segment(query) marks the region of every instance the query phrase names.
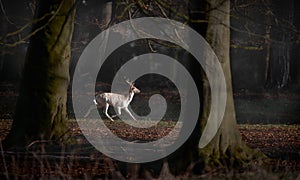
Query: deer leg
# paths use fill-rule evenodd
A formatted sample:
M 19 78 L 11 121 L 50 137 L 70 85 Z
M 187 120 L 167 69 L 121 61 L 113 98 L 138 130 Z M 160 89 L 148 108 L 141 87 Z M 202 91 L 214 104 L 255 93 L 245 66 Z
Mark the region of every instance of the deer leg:
M 132 119 L 136 121 L 136 120 L 129 110 L 127 109 L 129 108 L 124 108 L 125 111 L 130 115 Z
M 115 116 L 120 116 L 121 114 L 121 108 L 118 107 L 117 110 L 117 114 L 112 116 L 112 118 L 117 117 Z
M 106 103 L 104 111 L 105 115 L 112 121 L 115 121 L 109 116 L 108 111 L 109 105 L 110 104 Z
M 96 109 L 96 106 L 95 105 L 91 105 L 87 112 L 84 116 L 85 119 L 89 114 L 90 114 L 92 110 Z

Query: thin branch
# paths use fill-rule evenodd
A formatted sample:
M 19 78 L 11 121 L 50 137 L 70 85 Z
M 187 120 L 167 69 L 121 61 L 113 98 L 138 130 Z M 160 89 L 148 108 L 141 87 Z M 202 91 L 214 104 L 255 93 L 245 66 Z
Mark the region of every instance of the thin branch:
M 182 13 L 179 13 L 179 11 L 173 8 L 172 7 L 161 0 L 156 0 L 157 3 L 166 8 L 177 15 L 177 16 L 182 18 L 187 21 L 191 20 L 190 19 L 188 16 Z
M 0 2 L 1 10 L 7 22 L 8 22 L 13 25 L 15 25 L 8 17 L 6 14 L 6 12 L 4 8 L 4 6 L 2 0 L 0 0 Z
M 144 4 L 142 0 L 137 0 L 137 4 L 143 12 L 144 13 L 149 16 L 151 14 L 148 13 L 148 9 L 146 5 Z
M 161 6 L 156 0 L 155 3 L 160 10 L 161 12 L 164 16 L 164 17 L 169 19 L 169 18 L 164 10 Z
M 13 32 L 9 33 L 2 38 L 8 38 L 8 37 L 16 35 L 22 33 L 22 31 L 23 31 L 28 27 L 29 27 L 33 24 L 35 24 L 43 20 L 48 16 L 52 14 L 50 13 L 48 13 L 46 14 L 40 18 L 34 20 L 26 24 L 19 29 Z
M 232 30 L 234 30 L 234 31 L 243 33 L 248 34 L 252 36 L 261 38 L 266 39 L 265 34 L 261 35 L 263 34 L 260 34 L 252 32 L 242 30 L 236 27 L 230 26 L 228 26 L 224 24 L 223 25 L 228 27 Z M 286 44 L 282 41 L 280 41 L 273 39 L 268 39 L 272 42 L 275 42 L 279 44 Z
M 53 140 L 37 140 L 33 141 L 26 146 L 26 150 L 30 151 L 28 150 L 34 145 L 38 143 L 47 143 L 56 142 Z
M 119 18 L 123 18 L 126 12 L 129 11 L 130 11 L 131 8 L 135 5 L 136 5 L 136 3 L 132 3 L 128 4 L 128 1 L 126 6 L 125 6 L 123 11 L 120 16 L 116 17 Z
M 150 40 L 147 40 L 148 48 L 149 46 L 150 51 L 154 53 L 158 51 L 154 50 L 151 44 Z
M 54 13 L 50 13 L 46 14 L 37 20 L 35 23 L 37 23 L 41 21 L 47 17 L 48 15 L 52 14 L 52 15 L 46 23 L 42 26 L 38 28 L 37 28 L 26 36 L 22 38 L 18 38 L 20 39 L 16 42 L 12 43 L 6 43 L 0 42 L 0 45 L 3 45 L 9 47 L 14 47 L 20 44 L 26 43 L 26 40 L 30 39 L 33 36 L 46 27 L 57 15 L 62 6 L 63 2 L 61 2 L 60 5 Z M 31 24 L 33 23 L 31 22 L 29 23 L 15 32 L 11 33 L 10 33 L 5 37 L 7 37 L 14 35 L 18 35 L 16 34 L 20 33 Z
M 265 11 L 265 14 L 268 14 L 267 13 L 272 16 L 274 23 L 275 21 L 276 26 L 273 27 L 273 29 L 282 30 L 284 30 L 296 33 L 296 34 L 300 34 L 300 32 L 293 24 L 289 22 L 284 19 L 279 19 L 268 5 L 263 1 L 264 6 L 268 9 L 263 11 Z M 264 23 L 255 19 L 250 16 L 247 15 L 239 10 L 239 7 L 245 9 L 246 9 L 246 7 L 250 8 L 251 6 L 255 5 L 255 1 L 254 3 L 250 3 L 245 7 L 237 4 L 237 3 L 239 1 L 235 0 L 232 6 L 233 8 L 232 12 L 234 12 L 238 15 L 239 15 L 238 17 L 251 22 L 255 23 L 256 27 L 258 25 L 266 26 L 270 24 Z M 232 13 L 231 12 L 231 17 L 235 17 L 237 20 L 238 18 L 232 15 Z M 280 27 L 278 26 L 281 25 Z

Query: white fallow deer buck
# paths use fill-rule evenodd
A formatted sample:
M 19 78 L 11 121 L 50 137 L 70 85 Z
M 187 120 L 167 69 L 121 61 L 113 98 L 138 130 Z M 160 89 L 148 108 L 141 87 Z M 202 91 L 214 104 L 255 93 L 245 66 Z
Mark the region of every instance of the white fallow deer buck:
M 139 93 L 140 93 L 140 90 L 135 87 L 133 82 L 129 82 L 127 79 L 126 81 L 130 86 L 129 93 L 125 95 L 114 93 L 103 93 L 96 95 L 95 99 L 93 101 L 97 108 L 103 108 L 104 106 L 104 112 L 107 117 L 112 121 L 114 121 L 113 118 L 117 116 L 121 115 L 121 109 L 125 110 L 131 117 L 134 120 L 136 120 L 129 110 L 128 107 L 134 96 L 134 94 Z M 111 117 L 108 113 L 108 110 L 109 106 L 115 107 L 117 110 L 117 114 L 112 116 Z M 95 108 L 94 106 L 90 108 L 84 117 L 87 117 L 92 109 L 96 109 Z

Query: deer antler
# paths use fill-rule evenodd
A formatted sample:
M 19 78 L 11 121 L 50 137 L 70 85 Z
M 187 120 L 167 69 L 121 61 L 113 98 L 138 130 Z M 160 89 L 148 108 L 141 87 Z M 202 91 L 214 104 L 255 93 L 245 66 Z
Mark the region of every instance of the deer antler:
M 132 82 L 128 79 L 125 80 L 127 84 L 128 83 L 130 85 L 134 85 L 134 84 L 133 80 Z

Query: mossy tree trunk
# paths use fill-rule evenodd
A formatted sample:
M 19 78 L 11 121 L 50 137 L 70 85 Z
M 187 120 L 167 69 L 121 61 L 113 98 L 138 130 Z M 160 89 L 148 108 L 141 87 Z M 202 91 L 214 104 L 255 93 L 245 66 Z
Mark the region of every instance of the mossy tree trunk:
M 224 167 L 241 167 L 255 158 L 263 154 L 249 148 L 245 144 L 242 140 L 237 126 L 235 113 L 235 109 L 233 95 L 230 61 L 230 0 L 208 0 L 208 22 L 206 35 L 206 39 L 216 54 L 222 66 L 225 77 L 227 88 L 227 99 L 225 111 L 222 123 L 214 139 L 203 149 L 199 149 L 200 153 L 200 159 L 204 160 L 205 164 L 204 168 L 220 166 Z M 205 96 L 202 97 L 205 105 L 209 104 L 211 94 L 209 92 L 209 86 L 207 79 L 203 79 L 203 89 Z M 201 122 L 201 129 L 203 129 L 209 114 L 209 106 L 207 106 L 203 111 Z
M 203 23 L 200 28 L 201 34 L 205 29 L 205 34 L 202 34 L 208 42 L 216 54 L 219 60 L 223 70 L 225 78 L 227 90 L 227 99 L 225 111 L 222 123 L 217 133 L 211 142 L 205 148 L 199 148 L 198 145 L 200 138 L 207 121 L 210 111 L 210 102 L 211 96 L 209 83 L 204 73 L 204 71 L 200 81 L 202 85 L 202 101 L 201 110 L 202 114 L 196 127 L 191 136 L 183 146 L 170 156 L 168 157 L 169 167 L 172 173 L 176 175 L 188 173 L 201 173 L 216 168 L 239 168 L 246 167 L 252 160 L 266 157 L 261 152 L 251 149 L 243 142 L 239 131 L 237 125 L 235 113 L 233 94 L 230 61 L 230 0 L 208 0 L 206 7 L 206 14 L 207 24 Z
M 67 112 L 66 108 L 67 94 L 67 90 L 69 82 L 69 67 L 71 52 L 71 41 L 73 33 L 75 10 L 75 0 L 39 0 L 36 12 L 36 19 L 42 19 L 38 23 L 34 25 L 33 32 L 35 32 L 31 38 L 26 58 L 16 110 L 12 128 L 4 143 L 5 147 L 23 147 L 32 141 L 41 139 L 50 140 L 57 140 L 63 137 L 67 131 Z

